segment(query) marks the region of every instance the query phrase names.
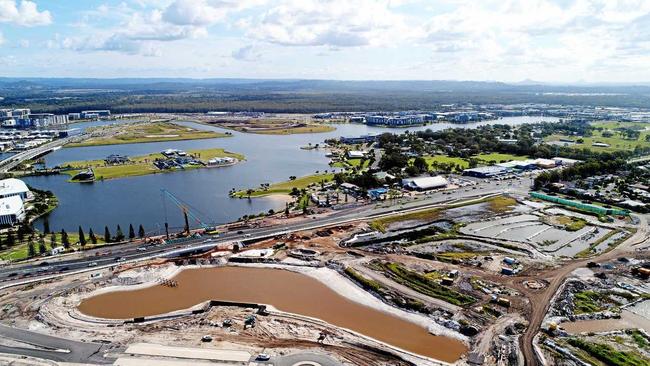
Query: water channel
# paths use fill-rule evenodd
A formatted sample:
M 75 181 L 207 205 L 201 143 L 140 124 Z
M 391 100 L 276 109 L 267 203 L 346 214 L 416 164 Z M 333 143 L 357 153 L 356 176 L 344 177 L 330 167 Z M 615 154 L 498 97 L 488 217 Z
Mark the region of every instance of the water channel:
M 244 215 L 263 212 L 273 209 L 283 209 L 285 200 L 277 197 L 256 198 L 251 200 L 229 198 L 228 191 L 233 188 L 240 189 L 258 186 L 262 183 L 285 181 L 290 175 L 299 176 L 330 170 L 324 150 L 300 150 L 301 145 L 322 143 L 325 139 L 387 132 L 398 133 L 428 129 L 435 130 L 450 128 L 473 128 L 488 124 L 507 124 L 514 125 L 544 121 L 558 121 L 551 117 L 509 117 L 498 120 L 462 125 L 441 123 L 402 129 L 395 129 L 354 124 L 336 124 L 336 131 L 316 134 L 281 135 L 267 135 L 232 132 L 232 137 L 211 139 L 68 148 L 60 149 L 46 156 L 45 161 L 48 167 L 79 160 L 102 159 L 111 154 L 120 154 L 132 156 L 162 151 L 168 148 L 185 149 L 201 149 L 217 147 L 245 155 L 246 161 L 231 167 L 195 170 L 109 180 L 90 184 L 68 183 L 68 175 L 28 177 L 23 180 L 35 188 L 52 190 L 59 199 L 59 207 L 48 216 L 51 229 L 73 231 L 80 225 L 86 230 L 92 227 L 95 232 L 101 232 L 105 224 L 112 228 L 119 224 L 123 229 L 130 224 L 136 226 L 141 224 L 149 231 L 160 231 L 165 221 L 165 211 L 171 227 L 183 225 L 180 212 L 168 202 L 166 211 L 160 193 L 161 188 L 167 189 L 192 206 L 205 223 L 221 223 L 233 221 Z M 206 130 L 225 131 L 219 128 L 190 122 L 182 122 L 189 126 Z M 71 125 L 80 130 L 98 124 L 92 123 Z M 42 228 L 42 218 L 35 223 L 37 228 Z
M 227 301 L 270 304 L 282 311 L 298 314 L 320 319 L 337 326 L 349 329 L 407 351 L 449 362 L 455 362 L 467 350 L 463 343 L 452 338 L 432 335 L 424 327 L 384 312 L 347 299 L 319 281 L 306 275 L 285 270 L 262 268 L 222 267 L 186 269 L 174 277 L 178 284 L 177 288 L 159 285 L 140 289 L 108 292 L 83 300 L 78 308 L 82 313 L 97 317 L 113 319 L 125 319 L 143 316 L 157 315 L 188 308 L 211 299 Z

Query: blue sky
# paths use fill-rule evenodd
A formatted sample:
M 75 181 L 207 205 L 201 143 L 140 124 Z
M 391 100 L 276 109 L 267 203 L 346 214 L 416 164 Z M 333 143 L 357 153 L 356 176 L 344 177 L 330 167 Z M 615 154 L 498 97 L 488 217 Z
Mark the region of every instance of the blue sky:
M 520 81 L 528 79 L 552 82 L 648 82 L 650 76 L 650 0 L 268 0 L 0 0 L 0 76 L 63 77 L 194 77 L 357 79 L 433 79 Z

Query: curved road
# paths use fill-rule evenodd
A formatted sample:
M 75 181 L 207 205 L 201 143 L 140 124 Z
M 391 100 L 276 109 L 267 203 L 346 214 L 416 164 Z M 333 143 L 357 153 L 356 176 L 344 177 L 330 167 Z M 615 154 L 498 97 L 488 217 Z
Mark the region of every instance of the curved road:
M 597 257 L 565 263 L 559 269 L 554 269 L 539 273 L 536 277 L 536 279 L 544 278 L 550 282 L 543 292 L 534 293 L 523 287 L 518 288 L 524 292 L 528 292 L 528 296 L 531 306 L 531 313 L 529 319 L 529 325 L 520 340 L 520 342 L 526 365 L 535 366 L 543 364 L 534 348 L 534 337 L 539 331 L 543 321 L 551 305 L 551 301 L 559 288 L 564 282 L 567 277 L 576 269 L 586 266 L 588 262 L 602 262 L 614 259 L 621 255 L 630 251 L 631 247 L 646 242 L 650 239 L 650 232 L 648 224 L 648 215 L 639 216 L 639 225 L 636 233 L 612 250 Z M 514 278 L 520 283 L 527 278 Z

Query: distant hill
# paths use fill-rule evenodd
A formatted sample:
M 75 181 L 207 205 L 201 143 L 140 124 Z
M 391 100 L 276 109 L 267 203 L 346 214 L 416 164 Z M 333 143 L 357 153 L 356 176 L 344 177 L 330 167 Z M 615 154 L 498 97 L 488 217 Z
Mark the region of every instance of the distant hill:
M 152 78 L 127 78 L 105 79 L 81 78 L 8 78 L 0 78 L 0 106 L 26 106 L 39 111 L 68 112 L 91 108 L 109 108 L 117 112 L 203 112 L 209 110 L 253 110 L 275 112 L 304 112 L 378 110 L 429 109 L 441 104 L 454 103 L 495 103 L 504 104 L 527 103 L 540 103 L 574 105 L 593 105 L 648 108 L 650 104 L 650 85 L 612 84 L 591 84 L 565 85 L 544 83 L 528 80 L 518 83 L 507 83 L 491 81 L 450 81 L 440 80 L 422 81 L 414 80 L 392 81 L 387 80 L 367 81 L 280 79 L 226 79 Z

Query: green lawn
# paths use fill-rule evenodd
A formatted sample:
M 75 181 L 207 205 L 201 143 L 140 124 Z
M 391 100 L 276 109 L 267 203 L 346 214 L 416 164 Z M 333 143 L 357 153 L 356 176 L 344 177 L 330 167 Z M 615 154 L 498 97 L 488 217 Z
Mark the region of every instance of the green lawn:
M 109 136 L 92 137 L 82 142 L 69 144 L 65 147 L 93 146 L 137 143 L 156 142 L 173 141 L 227 137 L 227 134 L 210 131 L 204 131 L 166 122 L 136 123 L 123 125 L 119 127 L 120 131 Z M 100 129 L 116 129 L 115 125 L 114 126 L 100 127 L 95 130 L 95 134 Z
M 629 122 L 599 122 L 591 124 L 595 127 L 602 127 L 604 131 L 593 131 L 593 136 L 589 137 L 571 136 L 556 134 L 549 136 L 544 139 L 547 142 L 558 141 L 562 138 L 570 139 L 576 141 L 580 139 L 584 140 L 582 144 L 576 143 L 567 146 L 574 148 L 587 148 L 596 151 L 634 150 L 638 146 L 645 148 L 650 147 L 650 141 L 646 141 L 646 136 L 650 135 L 650 130 L 644 129 L 650 126 L 648 124 Z M 636 140 L 626 139 L 616 128 L 643 128 L 640 132 L 640 137 Z M 595 142 L 599 142 L 609 144 L 609 147 L 603 147 L 591 146 Z M 606 131 L 613 133 L 612 137 L 604 137 L 602 133 Z
M 266 189 L 259 188 L 254 190 L 249 197 L 258 197 L 276 194 L 289 194 L 294 187 L 298 189 L 303 189 L 313 184 L 318 184 L 322 181 L 331 181 L 335 175 L 331 173 L 326 174 L 315 174 L 296 178 L 296 179 L 272 184 Z M 234 197 L 243 198 L 248 197 L 246 190 L 240 190 L 233 194 Z
M 362 170 L 368 168 L 370 165 L 370 160 L 368 159 L 346 159 L 344 160 L 335 162 L 331 166 L 336 168 L 340 168 L 349 169 L 356 168 Z
M 114 165 L 107 165 L 103 160 L 75 161 L 62 164 L 62 167 L 69 167 L 73 169 L 65 171 L 72 177 L 83 169 L 92 168 L 95 173 L 96 179 L 111 179 L 160 173 L 169 172 L 160 170 L 153 165 L 153 161 L 158 158 L 163 158 L 163 155 L 159 153 L 154 153 L 142 156 L 129 157 L 130 162 L 126 164 Z M 206 161 L 212 158 L 223 157 L 232 157 L 241 160 L 245 159 L 244 155 L 229 152 L 219 148 L 190 150 L 189 149 L 188 154 L 195 155 L 202 161 Z M 204 167 L 198 165 L 187 167 L 187 169 Z
M 495 161 L 499 163 L 503 161 L 524 160 L 528 159 L 528 157 L 524 156 L 508 154 L 500 153 L 491 153 L 487 154 L 480 154 L 472 157 L 481 160 L 485 162 Z
M 20 260 L 28 258 L 28 241 L 26 240 L 10 248 L 0 252 L 0 259 L 5 260 Z M 91 244 L 87 232 L 85 233 L 86 241 L 87 241 L 86 248 L 90 248 L 106 244 L 103 239 L 103 233 L 94 232 L 97 239 L 97 244 L 95 245 Z M 74 248 L 79 248 L 79 246 L 74 244 L 79 241 L 79 236 L 77 231 L 69 233 L 68 234 L 69 241 Z M 45 242 L 48 254 L 52 247 L 51 240 L 51 234 L 45 235 Z M 56 237 L 55 246 L 62 246 L 60 232 L 56 232 Z M 38 253 L 38 237 L 34 242 L 34 246 L 37 253 Z M 126 229 L 125 235 L 128 235 L 128 226 Z
M 295 127 L 283 129 L 256 130 L 250 129 L 242 132 L 247 132 L 260 134 L 283 135 L 297 134 L 318 133 L 330 132 L 336 130 L 336 128 L 332 126 L 325 125 L 319 124 L 310 124 L 310 125 L 299 127 Z
M 436 164 L 452 164 L 461 166 L 462 170 L 468 168 L 469 164 L 467 160 L 457 157 L 451 157 L 444 155 L 436 155 L 434 156 L 425 156 L 423 157 L 426 161 L 430 168 Z
M 447 164 L 457 165 L 461 167 L 461 169 L 465 169 L 469 168 L 469 160 L 458 157 L 452 157 L 444 155 L 436 155 L 434 156 L 423 156 L 423 157 L 429 165 L 430 169 L 433 169 L 436 164 L 440 165 Z M 499 153 L 490 153 L 488 154 L 481 154 L 471 157 L 486 164 L 493 160 L 499 163 L 503 161 L 524 160 L 529 157 L 516 155 Z

